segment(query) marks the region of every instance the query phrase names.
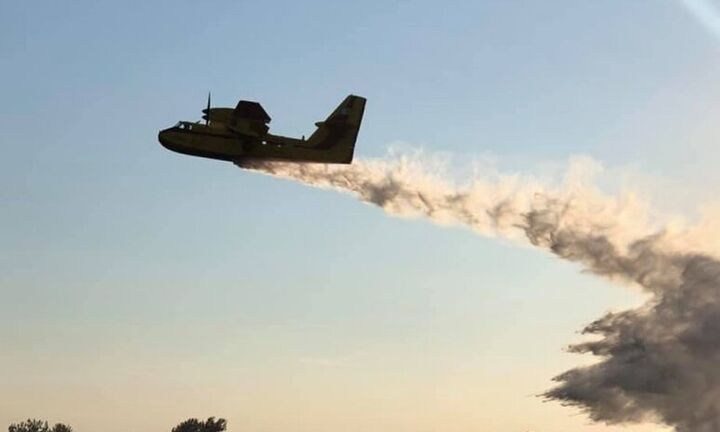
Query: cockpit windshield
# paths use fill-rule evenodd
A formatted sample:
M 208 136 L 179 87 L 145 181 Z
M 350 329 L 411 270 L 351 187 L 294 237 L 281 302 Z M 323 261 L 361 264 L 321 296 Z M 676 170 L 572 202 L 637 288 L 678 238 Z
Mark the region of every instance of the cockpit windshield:
M 185 130 L 192 130 L 193 128 L 193 123 L 186 122 L 180 121 L 173 127 Z

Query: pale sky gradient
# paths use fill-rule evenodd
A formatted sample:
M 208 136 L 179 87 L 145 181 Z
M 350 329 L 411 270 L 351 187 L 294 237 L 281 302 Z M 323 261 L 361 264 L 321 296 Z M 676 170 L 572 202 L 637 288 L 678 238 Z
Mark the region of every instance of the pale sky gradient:
M 590 360 L 561 351 L 579 337 L 576 332 L 604 312 L 640 304 L 640 294 L 597 279 L 542 252 L 419 221 L 393 219 L 346 196 L 241 171 L 230 164 L 172 154 L 157 144 L 157 131 L 181 119 L 198 120 L 209 89 L 215 105 L 233 106 L 240 97 L 260 101 L 272 117 L 274 133 L 304 135 L 349 92 L 369 98 L 356 156 L 381 157 L 393 143 L 402 142 L 432 152 L 496 159 L 503 170 L 530 170 L 583 153 L 625 172 L 664 209 L 692 214 L 697 204 L 712 201 L 720 178 L 717 120 L 720 116 L 720 40 L 680 0 L 594 1 L 349 1 L 265 2 L 0 2 L 0 204 L 0 427 L 32 416 L 70 423 L 79 432 L 161 431 L 190 416 L 223 416 L 233 432 L 282 432 L 297 431 L 492 432 L 661 431 L 660 426 L 595 426 L 575 411 L 533 396 L 550 387 L 553 375 Z

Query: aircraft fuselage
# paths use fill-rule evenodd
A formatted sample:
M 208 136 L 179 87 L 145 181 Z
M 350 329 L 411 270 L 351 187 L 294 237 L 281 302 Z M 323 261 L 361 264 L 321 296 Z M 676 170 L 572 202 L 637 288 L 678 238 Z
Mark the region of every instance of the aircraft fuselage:
M 349 95 L 326 120 L 316 123 L 317 129 L 307 140 L 280 136 L 268 133 L 269 117 L 257 102 L 240 101 L 235 109 L 223 108 L 207 108 L 204 112 L 207 123 L 180 122 L 175 126 L 160 131 L 158 139 L 164 147 L 175 152 L 195 156 L 237 162 L 248 159 L 279 160 L 298 162 L 334 163 L 345 164 L 351 163 L 358 132 L 364 112 L 365 98 L 353 95 Z
M 215 130 L 211 127 L 199 124 L 191 124 L 192 129 L 188 129 L 187 123 L 183 129 L 177 126 L 160 131 L 159 136 L 159 141 L 165 148 L 180 153 L 195 156 L 228 161 L 237 161 L 248 158 L 276 160 L 290 160 L 300 162 L 326 162 L 333 160 L 334 152 L 330 149 L 325 151 L 305 146 L 308 141 L 268 134 L 262 138 L 243 136 L 227 131 L 221 131 Z

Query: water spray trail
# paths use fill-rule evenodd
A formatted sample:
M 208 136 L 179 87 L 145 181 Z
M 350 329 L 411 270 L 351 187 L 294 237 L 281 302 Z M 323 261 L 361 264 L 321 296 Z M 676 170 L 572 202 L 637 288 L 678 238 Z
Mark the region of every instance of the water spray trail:
M 652 296 L 641 308 L 606 315 L 587 326 L 583 332 L 599 336 L 597 340 L 571 346 L 571 351 L 599 356 L 601 361 L 591 366 L 575 368 L 556 377 L 557 385 L 543 394 L 545 398 L 581 408 L 595 421 L 616 423 L 658 420 L 673 426 L 680 432 L 707 432 L 720 430 L 720 294 L 720 261 L 689 247 L 682 237 L 650 222 L 648 209 L 631 195 L 609 196 L 578 179 L 578 174 L 595 168 L 585 160 L 572 164 L 564 181 L 553 187 L 525 177 L 496 175 L 476 178 L 463 185 L 457 185 L 440 174 L 429 171 L 422 160 L 411 156 L 384 160 L 367 160 L 344 166 L 266 162 L 242 162 L 241 167 L 301 182 L 314 187 L 330 188 L 349 193 L 394 215 L 404 217 L 425 217 L 440 224 L 462 224 L 483 235 L 494 235 L 531 243 L 563 259 L 579 263 L 593 274 L 638 285 Z

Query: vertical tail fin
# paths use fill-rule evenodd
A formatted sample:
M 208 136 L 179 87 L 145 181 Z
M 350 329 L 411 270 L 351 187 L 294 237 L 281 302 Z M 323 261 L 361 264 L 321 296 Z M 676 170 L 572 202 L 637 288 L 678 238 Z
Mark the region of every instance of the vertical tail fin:
M 362 97 L 353 95 L 349 95 L 332 113 L 325 121 L 316 123 L 317 129 L 307 140 L 307 145 L 315 149 L 319 149 L 328 150 L 329 155 L 336 163 L 351 163 L 353 157 L 355 144 L 364 113 L 366 99 Z

